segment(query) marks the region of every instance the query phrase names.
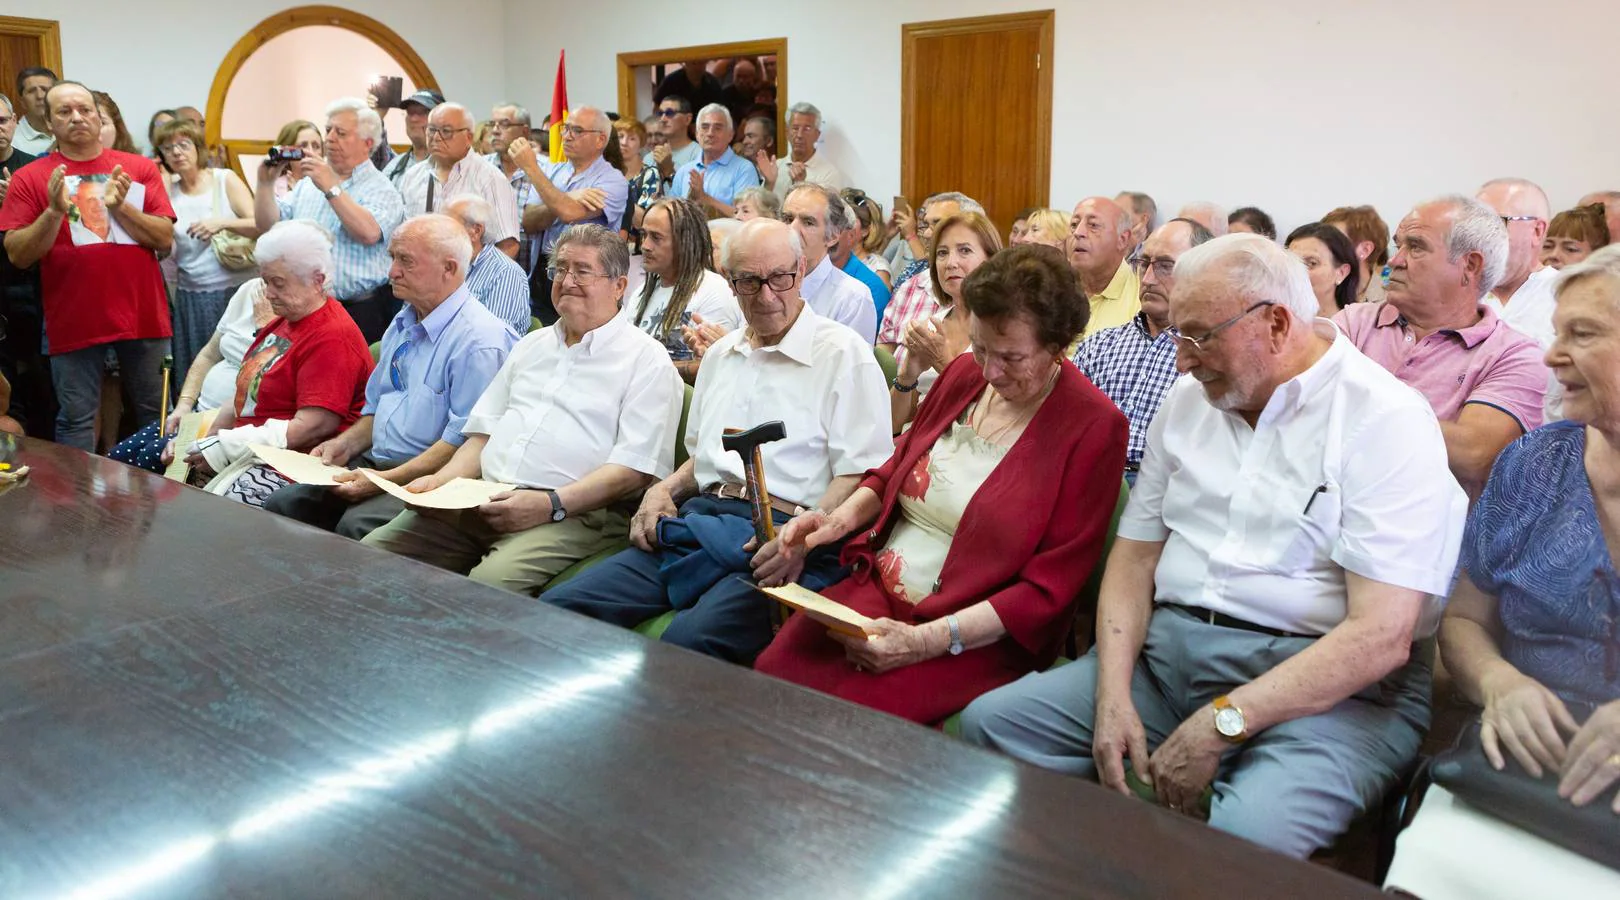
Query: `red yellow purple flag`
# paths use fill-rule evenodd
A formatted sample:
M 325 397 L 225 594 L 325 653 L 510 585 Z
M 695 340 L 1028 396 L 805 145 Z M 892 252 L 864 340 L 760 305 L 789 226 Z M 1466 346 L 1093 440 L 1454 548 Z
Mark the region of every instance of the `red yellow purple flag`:
M 562 126 L 568 117 L 568 111 L 565 66 L 565 51 L 559 50 L 559 60 L 550 115 L 549 138 L 549 157 L 551 162 L 561 162 L 565 160 L 562 144 Z

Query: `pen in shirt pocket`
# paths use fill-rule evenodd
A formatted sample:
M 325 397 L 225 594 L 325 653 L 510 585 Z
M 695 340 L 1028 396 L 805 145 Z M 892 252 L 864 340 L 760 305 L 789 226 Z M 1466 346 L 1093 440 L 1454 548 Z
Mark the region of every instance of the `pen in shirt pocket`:
M 1316 498 L 1329 490 L 1329 485 L 1325 482 L 1315 488 L 1309 497 L 1302 513 L 1304 515 L 1309 513 Z

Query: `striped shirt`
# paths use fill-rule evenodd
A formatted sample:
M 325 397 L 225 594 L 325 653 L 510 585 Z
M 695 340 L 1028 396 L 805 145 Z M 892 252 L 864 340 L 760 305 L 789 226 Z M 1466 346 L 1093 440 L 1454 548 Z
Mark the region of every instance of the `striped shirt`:
M 918 276 L 897 287 L 885 309 L 881 325 L 877 333 L 876 344 L 897 344 L 894 354 L 898 366 L 904 363 L 906 349 L 902 342 L 905 335 L 905 327 L 909 322 L 926 318 L 940 311 L 941 307 L 933 292 L 930 272 L 925 267 Z
M 348 179 L 339 183 L 345 194 L 371 215 L 379 227 L 382 239 L 371 245 L 360 243 L 347 233 L 328 200 L 309 177 L 300 179 L 289 194 L 277 201 L 280 219 L 312 219 L 334 236 L 333 257 L 334 269 L 333 294 L 339 301 L 365 298 L 387 282 L 391 261 L 388 250 L 388 240 L 392 233 L 404 220 L 404 208 L 399 192 L 368 160 L 355 167 Z
M 493 244 L 486 244 L 470 264 L 466 279 L 466 285 L 469 292 L 498 318 L 509 324 L 521 335 L 528 333 L 531 316 L 530 294 L 528 280 L 522 268 Z
M 1139 313 L 1127 323 L 1099 331 L 1084 340 L 1075 352 L 1073 361 L 1077 368 L 1125 414 L 1129 423 L 1127 465 L 1139 465 L 1146 447 L 1148 429 L 1164 398 L 1178 376 L 1176 365 L 1177 342 L 1171 329 L 1164 329 L 1156 337 L 1149 334 L 1145 313 Z

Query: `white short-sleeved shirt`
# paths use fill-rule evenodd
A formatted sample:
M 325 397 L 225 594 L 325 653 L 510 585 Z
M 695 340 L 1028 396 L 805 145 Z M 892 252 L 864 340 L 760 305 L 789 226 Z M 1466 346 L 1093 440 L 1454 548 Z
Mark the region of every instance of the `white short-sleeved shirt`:
M 739 304 L 724 276 L 712 271 L 706 270 L 681 316 L 680 325 L 690 325 L 694 314 L 700 316 L 703 322 L 722 325 L 727 331 L 741 328 L 744 322 Z M 644 311 L 636 322 L 637 327 L 646 334 L 656 337 L 674 291 L 674 285 L 661 283 L 654 288 Z M 689 360 L 694 356 L 677 327 L 664 335 L 662 341 L 673 360 Z M 640 305 L 639 290 L 635 296 L 628 295 L 622 305 L 626 316 L 634 316 Z
M 478 195 L 491 205 L 493 219 L 488 226 L 486 240 L 491 243 L 519 237 L 520 229 L 517 200 L 510 181 L 500 169 L 478 154 L 470 152 L 451 167 L 448 178 L 441 184 L 431 159 L 410 168 L 399 182 L 399 191 L 403 199 L 406 217 L 444 210 L 448 200 L 462 193 Z M 432 187 L 431 208 L 428 202 L 430 183 Z
M 820 315 L 850 327 L 870 345 L 875 342 L 877 331 L 877 316 L 870 289 L 864 283 L 835 266 L 827 255 L 802 281 L 801 297 Z
M 696 381 L 685 441 L 700 490 L 721 482 L 742 485 L 745 480 L 740 456 L 722 449 L 721 437 L 725 428 L 747 429 L 776 419 L 784 422 L 786 439 L 762 446 L 767 491 L 782 500 L 808 507 L 820 501 L 833 477 L 862 473 L 883 463 L 893 451 L 886 384 L 869 345 L 849 329 L 821 316 L 807 304 L 778 344 L 754 349 L 748 342 L 749 328 L 738 329 L 718 340 L 704 356 Z
M 463 433 L 490 435 L 480 459 L 483 479 L 553 489 L 572 484 L 604 464 L 616 464 L 662 479 L 673 470 L 674 444 L 685 390 L 663 346 L 616 315 L 606 324 L 591 331 L 572 347 L 565 346 L 562 322 L 536 331 L 518 342 L 468 417 Z
M 1317 320 L 1318 334 L 1334 336 L 1331 348 L 1309 369 L 1277 388 L 1253 429 L 1236 414 L 1214 408 L 1197 380 L 1183 376 L 1172 386 L 1150 428 L 1142 468 L 1117 532 L 1126 539 L 1166 543 L 1155 573 L 1155 601 L 1206 608 L 1269 627 L 1300 633 L 1324 634 L 1344 620 L 1347 611 L 1346 572 L 1432 595 L 1420 632 L 1432 632 L 1453 579 L 1468 502 L 1450 471 L 1440 427 L 1427 400 L 1362 354 L 1326 320 Z
M 1505 304 L 1493 293 L 1487 295 L 1482 302 L 1493 309 L 1503 321 L 1516 330 L 1532 338 L 1545 350 L 1551 346 L 1555 337 L 1553 318 L 1556 302 L 1554 288 L 1559 272 L 1548 265 L 1532 273 Z M 1562 410 L 1563 389 L 1556 376 L 1551 375 L 1544 405 L 1545 422 L 1553 422 L 1563 419 Z
M 214 409 L 235 401 L 237 378 L 244 357 L 257 335 L 254 320 L 254 304 L 264 291 L 263 279 L 255 277 L 239 286 L 228 303 L 216 328 L 221 358 L 207 373 L 201 385 L 196 406 L 198 410 Z

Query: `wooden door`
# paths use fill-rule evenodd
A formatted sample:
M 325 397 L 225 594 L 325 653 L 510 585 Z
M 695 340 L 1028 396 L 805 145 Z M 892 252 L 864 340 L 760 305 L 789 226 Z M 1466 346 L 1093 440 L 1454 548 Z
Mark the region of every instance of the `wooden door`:
M 1053 10 L 1025 13 L 908 24 L 902 26 L 902 190 L 914 206 L 937 192 L 958 190 L 981 202 L 1004 236 L 1016 214 L 1025 207 L 1047 205 L 1050 191 Z
M 63 77 L 58 21 L 0 16 L 0 79 L 0 90 L 15 103 L 21 102 L 14 94 L 17 74 L 23 69 L 34 66 L 44 66 Z

